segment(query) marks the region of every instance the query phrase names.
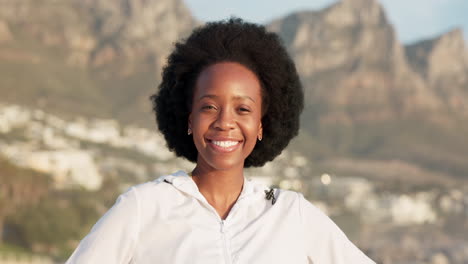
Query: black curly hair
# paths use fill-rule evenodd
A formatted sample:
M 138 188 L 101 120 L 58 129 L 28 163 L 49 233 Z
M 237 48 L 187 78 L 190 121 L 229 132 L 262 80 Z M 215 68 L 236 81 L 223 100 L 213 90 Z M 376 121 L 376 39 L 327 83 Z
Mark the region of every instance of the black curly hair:
M 168 62 L 162 73 L 162 81 L 159 87 L 159 92 L 150 97 L 156 117 L 158 128 L 164 136 L 170 150 L 175 152 L 177 156 L 185 157 L 192 162 L 196 162 L 198 152 L 194 144 L 192 136 L 187 136 L 188 120 L 191 109 L 195 84 L 199 74 L 207 67 L 220 62 L 234 62 L 242 64 L 256 74 L 261 84 L 262 90 L 262 114 L 263 140 L 258 142 L 252 152 L 245 161 L 244 167 L 261 166 L 277 157 L 289 143 L 291 139 L 298 134 L 299 126 L 299 118 L 303 108 L 303 90 L 294 64 L 276 33 L 267 32 L 264 26 L 245 22 L 237 17 L 231 19 L 208 23 L 194 30 L 187 40 L 175 44 L 175 48 L 168 58 Z

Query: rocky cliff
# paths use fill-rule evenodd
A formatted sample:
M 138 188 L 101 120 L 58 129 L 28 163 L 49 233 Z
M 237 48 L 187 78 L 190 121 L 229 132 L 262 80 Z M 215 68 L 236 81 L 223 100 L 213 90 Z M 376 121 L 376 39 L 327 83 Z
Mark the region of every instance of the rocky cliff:
M 364 0 L 356 1 L 346 0 L 337 3 L 319 12 L 306 12 L 296 13 L 281 19 L 272 22 L 269 27 L 280 34 L 286 42 L 291 53 L 294 57 L 306 87 L 307 101 L 310 105 L 323 105 L 321 118 L 332 121 L 347 122 L 354 120 L 368 120 L 391 119 L 404 115 L 412 114 L 428 110 L 432 111 L 440 108 L 440 100 L 425 84 L 421 77 L 415 74 L 408 64 L 404 48 L 398 39 L 393 27 L 389 22 L 381 5 L 375 0 Z
M 302 117 L 302 136 L 293 147 L 307 152 L 311 158 L 321 159 L 339 156 L 375 160 L 402 160 L 405 164 L 458 176 L 468 174 L 468 144 L 464 138 L 467 130 L 468 106 L 468 51 L 460 30 L 404 47 L 400 42 L 382 7 L 377 0 L 342 0 L 322 10 L 298 12 L 271 22 L 266 26 L 280 35 L 297 64 L 306 91 L 306 108 Z M 154 127 L 148 96 L 156 90 L 162 66 L 173 42 L 187 34 L 198 23 L 180 0 L 3 0 L 0 4 L 0 83 L 1 101 L 40 108 L 48 112 L 70 117 L 81 115 L 103 118 L 115 118 L 126 123 L 134 123 L 147 127 Z
M 406 47 L 406 52 L 412 67 L 418 74 L 424 78 L 427 84 L 448 108 L 452 112 L 468 115 L 468 48 L 463 37 L 463 33 L 461 29 L 455 29 L 440 36 L 432 39 L 421 41 Z
M 0 87 L 4 101 L 32 105 L 57 113 L 74 115 L 79 114 L 114 117 L 124 121 L 137 120 L 149 120 L 150 107 L 148 97 L 157 85 L 162 66 L 173 42 L 182 37 L 198 23 L 192 16 L 181 0 L 121 0 L 117 1 L 97 0 L 5 0 L 0 3 L 0 68 L 6 77 L 2 81 Z
M 322 10 L 298 12 L 271 22 L 267 27 L 281 35 L 296 63 L 304 84 L 306 97 L 306 107 L 302 117 L 303 137 L 295 146 L 303 149 L 319 159 L 330 156 L 343 156 L 354 157 L 345 173 L 352 173 L 352 168 L 364 164 L 357 159 L 384 160 L 404 160 L 416 169 L 426 168 L 460 176 L 467 176 L 468 168 L 462 161 L 468 159 L 468 144 L 460 143 L 468 127 L 459 121 L 468 119 L 466 108 L 467 93 L 466 46 L 460 30 L 448 33 L 433 40 L 428 40 L 405 47 L 400 42 L 382 7 L 377 0 L 342 0 Z M 381 174 L 385 167 L 367 170 L 370 175 Z M 332 166 L 331 170 L 336 170 L 337 166 Z
M 163 65 L 163 59 L 173 42 L 188 32 L 196 23 L 190 13 L 181 0 L 168 0 L 164 1 L 148 0 L 121 0 L 117 1 L 99 0 L 44 0 L 40 1 L 32 0 L 3 0 L 0 12 L 0 39 L 4 42 L 11 41 L 17 38 L 25 37 L 39 44 L 67 49 L 67 55 L 64 59 L 67 64 L 86 66 L 99 66 L 112 63 L 118 58 L 125 59 L 127 67 L 130 62 L 140 60 L 159 66 Z

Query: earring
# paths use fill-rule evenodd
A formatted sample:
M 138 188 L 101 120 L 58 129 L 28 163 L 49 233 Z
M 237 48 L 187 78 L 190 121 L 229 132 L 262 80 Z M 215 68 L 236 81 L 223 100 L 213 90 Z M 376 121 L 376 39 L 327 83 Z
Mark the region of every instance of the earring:
M 262 135 L 260 135 L 262 134 L 258 135 L 258 140 L 261 141 L 262 141 Z
M 192 129 L 189 127 L 187 131 L 187 135 L 191 135 L 192 133 Z

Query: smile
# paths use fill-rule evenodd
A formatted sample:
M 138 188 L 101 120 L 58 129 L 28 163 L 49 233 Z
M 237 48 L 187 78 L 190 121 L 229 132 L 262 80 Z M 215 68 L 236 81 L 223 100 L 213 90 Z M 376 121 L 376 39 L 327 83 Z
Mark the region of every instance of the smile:
M 231 147 L 238 144 L 240 142 L 236 141 L 211 141 L 211 143 L 221 147 L 226 148 Z
M 227 140 L 207 140 L 210 146 L 215 150 L 221 152 L 229 152 L 233 151 L 239 147 L 241 141 Z

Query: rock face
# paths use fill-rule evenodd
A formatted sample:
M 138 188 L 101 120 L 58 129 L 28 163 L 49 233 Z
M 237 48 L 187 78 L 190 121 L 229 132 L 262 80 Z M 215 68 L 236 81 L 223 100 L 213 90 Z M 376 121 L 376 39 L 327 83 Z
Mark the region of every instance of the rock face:
M 2 43 L 10 41 L 12 38 L 12 36 L 10 30 L 8 26 L 5 22 L 0 20 L 0 43 Z
M 50 46 L 67 47 L 67 57 L 66 62 L 73 65 L 85 65 L 100 66 L 112 63 L 120 57 L 129 62 L 137 60 L 149 61 L 160 66 L 173 41 L 183 35 L 196 24 L 190 13 L 181 0 L 121 0 L 117 1 L 103 0 L 74 0 L 68 1 L 44 0 L 40 1 L 32 0 L 6 0 L 1 2 L 0 20 L 7 21 L 8 25 L 15 29 L 16 35 L 32 37 L 40 43 Z
M 382 7 L 377 0 L 342 0 L 322 10 L 298 12 L 272 22 L 266 27 L 279 33 L 296 63 L 305 88 L 306 106 L 303 116 L 302 128 L 307 136 L 299 145 L 307 146 L 307 150 L 324 148 L 310 156 L 322 157 L 323 153 L 372 156 L 377 153 L 381 159 L 402 159 L 422 166 L 444 168 L 444 173 L 463 174 L 467 171 L 468 147 L 462 131 L 468 131 L 468 126 L 462 126 L 468 117 L 468 61 L 467 48 L 460 31 L 454 31 L 437 38 L 405 47 L 401 44 Z M 154 128 L 148 96 L 156 91 L 162 66 L 173 42 L 185 35 L 197 24 L 181 0 L 3 0 L 0 5 L 0 92 L 2 101 L 39 108 L 51 113 L 72 116 L 79 115 L 112 118 Z
M 351 123 L 357 120 L 389 120 L 428 112 L 455 111 L 468 112 L 466 108 L 467 66 L 468 57 L 461 31 L 454 31 L 439 38 L 412 45 L 405 49 L 400 43 L 380 4 L 375 0 L 343 0 L 323 10 L 295 13 L 272 22 L 267 26 L 280 34 L 295 60 L 306 89 L 306 100 L 308 107 L 304 116 L 327 122 Z M 85 70 L 79 80 L 61 79 L 51 82 L 58 87 L 51 89 L 49 83 L 35 85 L 41 81 L 31 80 L 32 85 L 14 82 L 3 85 L 5 97 L 11 101 L 29 103 L 23 99 L 28 97 L 40 98 L 47 107 L 53 99 L 57 101 L 65 94 L 72 93 L 76 88 L 59 95 L 58 90 L 72 82 L 89 86 L 89 95 L 101 99 L 113 94 L 109 100 L 108 112 L 124 116 L 126 120 L 133 120 L 134 116 L 148 111 L 147 98 L 149 94 L 148 89 L 142 86 L 152 82 L 154 87 L 172 43 L 189 32 L 197 23 L 181 0 L 60 0 L 3 0 L 0 9 L 0 57 L 14 63 L 20 61 L 28 65 L 41 65 L 53 61 L 59 70 L 78 67 Z M 29 69 L 14 78 L 18 79 L 25 75 L 43 76 L 43 66 L 38 69 Z M 14 86 L 26 87 L 31 88 L 20 88 L 15 97 L 6 87 Z M 48 47 L 47 53 L 38 52 L 34 46 Z M 42 94 L 28 93 L 28 89 L 36 91 L 43 89 Z M 65 76 L 68 72 L 58 72 L 54 76 Z M 72 77 L 79 74 L 67 70 Z M 84 88 L 81 94 L 88 93 Z
M 468 114 L 468 49 L 463 37 L 463 33 L 461 29 L 455 29 L 439 37 L 419 42 L 406 47 L 406 51 L 412 68 L 422 76 L 426 80 L 428 85 L 448 107 L 450 111 L 459 113 Z
M 400 43 L 392 26 L 387 19 L 383 7 L 375 0 L 343 0 L 319 11 L 298 12 L 271 22 L 268 27 L 279 34 L 293 57 L 303 82 L 306 96 L 306 106 L 302 117 L 303 139 L 296 147 L 309 153 L 315 150 L 319 159 L 326 155 L 337 156 L 353 156 L 353 166 L 359 166 L 356 157 L 381 160 L 402 160 L 418 167 L 462 177 L 467 176 L 468 168 L 462 160 L 468 159 L 468 144 L 460 143 L 463 134 L 468 128 L 462 120 L 468 120 L 467 102 L 468 98 L 467 48 L 460 29 L 437 38 L 405 47 Z M 389 167 L 384 165 L 380 170 L 371 171 L 367 175 L 379 175 Z M 339 169 L 335 163 L 332 170 Z
M 322 110 L 321 118 L 325 120 L 337 121 L 389 119 L 425 111 L 434 111 L 440 108 L 440 101 L 432 90 L 428 89 L 421 77 L 415 74 L 408 64 L 403 46 L 399 43 L 392 25 L 388 22 L 383 9 L 376 0 L 363 0 L 357 1 L 345 0 L 319 12 L 307 12 L 297 13 L 273 22 L 269 25 L 270 29 L 276 31 L 284 38 L 289 50 L 294 57 L 299 71 L 304 81 L 308 104 L 314 106 L 313 112 L 318 104 Z
M 174 42 L 184 36 L 198 23 L 191 15 L 182 0 L 5 0 L 0 2 L 0 70 L 9 78 L 3 78 L 0 82 L 0 91 L 3 101 L 38 107 L 50 112 L 71 115 L 83 114 L 89 116 L 113 117 L 125 122 L 132 120 L 153 127 L 150 112 L 151 107 L 148 98 L 155 90 L 166 58 Z

